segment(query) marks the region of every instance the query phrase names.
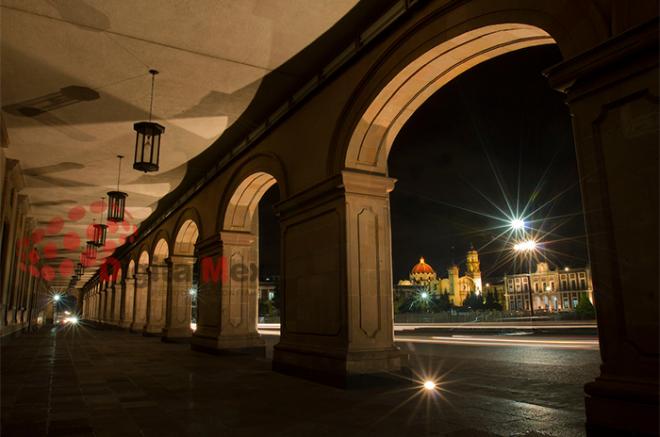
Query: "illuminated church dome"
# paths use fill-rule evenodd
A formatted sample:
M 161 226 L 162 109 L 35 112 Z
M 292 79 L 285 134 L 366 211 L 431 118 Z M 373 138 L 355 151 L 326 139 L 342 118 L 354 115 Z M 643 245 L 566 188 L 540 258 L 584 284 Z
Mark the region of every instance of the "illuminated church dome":
M 431 281 L 437 279 L 436 274 L 434 270 L 430 265 L 426 263 L 423 257 L 421 257 L 419 263 L 414 266 L 411 271 L 410 278 L 414 282 L 418 283 Z

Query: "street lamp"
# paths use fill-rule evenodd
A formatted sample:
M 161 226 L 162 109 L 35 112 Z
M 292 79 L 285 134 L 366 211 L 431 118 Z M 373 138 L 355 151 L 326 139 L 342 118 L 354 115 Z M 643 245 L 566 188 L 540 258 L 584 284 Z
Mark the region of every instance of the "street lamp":
M 528 239 L 516 243 L 513 247 L 514 251 L 528 256 L 528 288 L 530 307 L 530 317 L 534 317 L 533 301 L 532 288 L 532 283 L 531 260 L 532 254 L 536 249 L 538 245 L 536 241 L 532 239 Z
M 523 219 L 519 218 L 515 218 L 511 220 L 510 225 L 511 229 L 515 231 L 517 231 L 521 230 L 525 228 L 525 223 Z

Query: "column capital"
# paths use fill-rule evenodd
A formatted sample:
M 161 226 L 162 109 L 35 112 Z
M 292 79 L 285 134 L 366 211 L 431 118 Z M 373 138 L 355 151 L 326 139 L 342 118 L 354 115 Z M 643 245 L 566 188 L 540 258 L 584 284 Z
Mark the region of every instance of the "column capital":
M 371 174 L 352 170 L 342 170 L 342 176 L 343 188 L 347 194 L 359 194 L 386 197 L 394 188 L 396 181 L 396 179 L 380 175 Z
M 197 257 L 190 255 L 172 255 L 164 260 L 168 264 L 181 264 L 190 265 L 194 264 L 197 260 Z
M 248 246 L 252 244 L 257 240 L 254 234 L 248 232 L 226 231 L 222 230 L 220 234 L 220 238 L 223 244 L 231 245 L 236 246 Z

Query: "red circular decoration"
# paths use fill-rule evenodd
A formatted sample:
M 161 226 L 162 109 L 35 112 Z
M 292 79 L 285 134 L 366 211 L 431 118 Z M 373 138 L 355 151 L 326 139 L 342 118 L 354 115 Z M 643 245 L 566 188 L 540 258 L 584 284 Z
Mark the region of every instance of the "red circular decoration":
M 44 237 L 45 233 L 45 231 L 44 230 L 39 228 L 34 231 L 33 232 L 31 236 L 32 240 L 33 243 L 36 244 L 42 241 Z
M 104 251 L 111 253 L 116 249 L 116 243 L 113 243 L 115 242 L 107 240 L 104 246 Z
M 93 224 L 89 224 L 86 230 L 87 241 L 88 240 L 93 240 L 94 238 L 94 229 Z
M 77 233 L 73 232 L 69 232 L 63 236 L 63 247 L 68 250 L 74 251 L 80 248 L 80 238 Z
M 97 200 L 99 201 L 92 202 L 90 206 L 90 209 L 92 213 L 98 214 L 106 210 L 106 202 L 102 200 Z
M 72 275 L 74 268 L 73 261 L 69 259 L 65 259 L 60 263 L 59 270 L 60 274 L 65 277 L 68 276 Z
M 41 268 L 41 274 L 45 281 L 51 281 L 53 280 L 55 276 L 55 272 L 53 268 L 48 265 L 46 265 Z
M 78 205 L 73 207 L 69 210 L 68 215 L 69 219 L 73 221 L 77 221 L 81 219 L 85 216 L 86 212 L 84 208 L 83 207 Z
M 39 277 L 40 275 L 39 269 L 36 266 L 32 265 L 30 267 L 30 274 L 34 277 Z
M 60 217 L 53 217 L 49 222 L 46 229 L 47 233 L 51 235 L 55 235 L 61 232 L 63 228 L 64 224 L 64 220 Z
M 29 259 L 31 264 L 36 265 L 39 261 L 40 257 L 38 251 L 35 249 L 33 249 L 30 253 Z
M 118 223 L 109 221 L 107 224 L 108 228 L 107 229 L 108 234 L 112 234 L 117 232 L 118 228 Z
M 45 258 L 50 259 L 55 258 L 57 255 L 57 246 L 53 243 L 47 243 L 43 248 L 43 254 Z

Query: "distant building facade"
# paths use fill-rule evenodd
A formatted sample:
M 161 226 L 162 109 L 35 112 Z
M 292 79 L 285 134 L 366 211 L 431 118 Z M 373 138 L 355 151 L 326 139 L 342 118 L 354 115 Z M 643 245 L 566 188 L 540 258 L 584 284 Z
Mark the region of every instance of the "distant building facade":
M 399 281 L 395 288 L 395 292 L 399 296 L 404 296 L 425 290 L 437 293 L 448 293 L 450 301 L 453 305 L 460 306 L 470 293 L 482 294 L 483 288 L 478 253 L 473 247 L 467 252 L 466 263 L 466 271 L 464 275 L 460 277 L 459 267 L 453 263 L 447 270 L 447 277 L 443 278 L 438 278 L 437 274 L 433 268 L 421 257 L 419 263 L 412 268 L 408 279 Z
M 551 270 L 547 262 L 539 262 L 535 272 L 509 275 L 505 275 L 504 280 L 506 308 L 510 310 L 530 310 L 530 287 L 533 304 L 534 311 L 573 311 L 577 305 L 581 294 L 586 294 L 589 300 L 593 303 L 593 289 L 590 271 L 588 268 L 568 268 Z

